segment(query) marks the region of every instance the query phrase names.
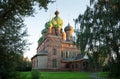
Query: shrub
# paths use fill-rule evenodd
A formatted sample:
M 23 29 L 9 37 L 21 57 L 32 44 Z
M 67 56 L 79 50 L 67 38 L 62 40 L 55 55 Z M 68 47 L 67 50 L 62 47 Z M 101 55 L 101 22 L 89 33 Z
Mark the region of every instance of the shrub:
M 31 73 L 31 79 L 39 79 L 40 74 L 38 70 L 33 70 Z

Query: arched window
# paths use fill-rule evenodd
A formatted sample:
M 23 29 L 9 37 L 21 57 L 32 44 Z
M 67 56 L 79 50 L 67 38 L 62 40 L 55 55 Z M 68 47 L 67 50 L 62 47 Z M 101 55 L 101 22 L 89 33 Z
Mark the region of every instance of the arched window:
M 64 56 L 63 51 L 61 51 L 61 58 L 65 57 Z
M 54 47 L 53 51 L 53 55 L 56 55 L 57 53 L 56 49 Z
M 69 57 L 72 58 L 72 52 L 69 52 Z
M 87 61 L 83 62 L 83 66 L 82 64 L 83 68 L 83 71 L 87 71 L 88 69 L 88 62 Z
M 52 67 L 55 68 L 57 67 L 57 61 L 58 60 L 54 59 L 52 61 Z
M 76 64 L 76 68 L 78 68 L 78 64 Z
M 68 52 L 66 52 L 66 58 L 68 58 Z
M 72 69 L 74 69 L 74 64 L 72 64 Z
M 66 68 L 70 68 L 70 64 L 68 62 L 66 65 Z
M 74 52 L 72 52 L 72 58 L 74 58 Z
M 55 32 L 55 28 L 53 26 L 52 31 L 52 35 L 56 35 Z

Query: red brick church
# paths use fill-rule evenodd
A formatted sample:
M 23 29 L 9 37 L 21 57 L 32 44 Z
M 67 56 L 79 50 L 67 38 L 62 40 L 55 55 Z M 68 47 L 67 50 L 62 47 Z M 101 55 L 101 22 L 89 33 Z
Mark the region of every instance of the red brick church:
M 76 45 L 73 44 L 73 37 L 72 35 L 74 31 L 73 27 L 68 23 L 68 24 L 64 29 L 64 31 L 62 28 L 63 24 L 63 20 L 59 17 L 59 13 L 57 10 L 55 13 L 56 16 L 51 20 L 45 24 L 45 28 L 41 31 L 42 35 L 39 39 L 38 41 L 37 54 L 34 56 L 33 56 L 31 60 L 32 60 L 32 69 L 47 70 L 57 70 L 64 71 L 62 70 L 73 71 L 89 71 L 89 68 L 88 57 L 86 56 L 83 57 L 81 54 L 80 50 L 78 49 L 77 49 Z

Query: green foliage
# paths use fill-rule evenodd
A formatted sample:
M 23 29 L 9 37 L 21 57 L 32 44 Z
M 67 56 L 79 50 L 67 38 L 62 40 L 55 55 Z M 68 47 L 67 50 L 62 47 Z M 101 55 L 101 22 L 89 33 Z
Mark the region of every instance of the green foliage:
M 23 56 L 19 56 L 19 60 L 17 61 L 17 65 L 16 70 L 19 71 L 31 71 L 32 67 L 31 61 L 28 61 L 30 60 L 26 57 L 25 59 Z
M 0 65 L 0 76 L 4 79 L 4 78 L 6 79 L 10 78 L 15 77 L 15 75 L 16 71 L 14 74 L 15 68 L 16 68 L 18 63 L 17 63 L 20 59 L 19 60 L 19 56 L 22 56 L 23 52 L 27 46 L 28 44 L 26 40 L 25 41 L 24 37 L 27 36 L 26 31 L 27 30 L 23 29 L 24 25 L 22 22 L 23 22 L 23 20 L 19 18 L 13 18 L 13 19 L 6 22 L 6 24 L 4 24 L 4 26 L 0 28 L 1 32 L 0 33 L 0 51 L 1 49 L 0 55 L 1 53 L 0 58 L 1 58 L 0 61 L 1 62 Z
M 77 29 L 78 27 L 81 28 L 77 31 L 76 32 L 77 37 L 77 42 L 79 46 L 84 53 L 85 50 L 87 45 L 88 50 L 90 50 L 94 52 L 96 51 L 98 54 L 98 58 L 100 54 L 102 59 L 103 60 L 98 59 L 97 61 L 102 65 L 102 64 L 108 56 L 109 58 L 110 63 L 108 63 L 111 74 L 116 75 L 114 76 L 118 76 L 120 75 L 120 71 L 118 71 L 118 67 L 120 67 L 120 63 L 119 65 L 120 59 L 120 53 L 119 55 L 120 47 L 120 14 L 120 0 L 91 0 L 90 2 L 91 6 L 88 6 L 84 14 L 83 15 L 79 15 L 77 19 L 75 20 Z M 93 59 L 95 62 L 95 54 L 93 54 Z M 113 58 L 113 53 L 116 56 L 114 57 Z M 96 48 L 97 50 L 94 49 Z
M 108 76 L 108 72 L 99 72 L 97 75 L 97 76 L 107 78 Z
M 17 79 L 20 77 L 18 76 L 17 75 L 15 71 L 16 67 L 20 66 L 19 62 L 24 62 L 20 60 L 20 56 L 23 56 L 23 51 L 27 48 L 29 44 L 28 44 L 26 39 L 24 37 L 28 36 L 27 33 L 27 31 L 23 22 L 24 22 L 24 18 L 25 16 L 29 16 L 33 15 L 34 11 L 34 7 L 33 6 L 37 3 L 38 3 L 40 8 L 42 7 L 46 9 L 47 9 L 47 4 L 52 1 L 50 0 L 43 0 L 45 1 L 37 0 L 18 0 L 20 1 L 16 0 L 0 0 L 0 78 L 5 79 Z M 18 78 L 14 77 L 17 76 Z
M 109 76 L 112 77 L 116 77 L 114 78 L 119 79 L 120 77 L 120 70 L 119 72 L 120 63 L 118 63 L 114 60 L 112 58 L 112 61 L 108 63 L 111 65 L 109 65 L 110 69 Z
M 86 47 L 91 41 L 90 37 L 91 38 L 92 38 L 91 27 L 92 25 L 90 20 L 92 20 L 88 18 L 92 17 L 92 14 L 89 7 L 88 6 L 84 14 L 85 15 L 80 15 L 79 14 L 78 19 L 75 20 L 76 26 L 76 28 L 75 32 L 77 37 L 77 41 L 76 42 L 78 43 L 76 43 L 78 47 L 79 49 L 80 47 L 81 52 L 84 53 L 86 49 Z M 78 28 L 79 28 L 81 29 L 76 29 Z
M 32 6 L 36 6 L 34 5 L 38 4 L 41 10 L 41 8 L 47 9 L 47 5 L 52 2 L 55 2 L 51 0 L 19 0 L 21 1 L 15 0 L 0 0 L 0 27 L 4 25 L 6 22 L 7 21 L 10 19 L 14 18 L 12 17 L 17 17 L 28 16 L 33 15 L 33 14 L 35 10 L 36 9 Z
M 32 78 L 30 79 L 39 79 L 39 78 L 41 75 L 39 71 L 38 70 L 34 70 L 31 72 L 31 76 Z

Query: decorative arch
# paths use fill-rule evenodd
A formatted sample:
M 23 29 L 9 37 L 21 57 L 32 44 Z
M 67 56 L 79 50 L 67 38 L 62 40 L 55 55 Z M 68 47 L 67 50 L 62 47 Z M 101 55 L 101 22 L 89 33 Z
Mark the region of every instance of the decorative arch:
M 62 50 L 61 52 L 61 58 L 65 57 L 64 56 L 64 54 Z
M 57 51 L 54 47 L 53 49 L 53 55 L 56 55 L 57 53 Z
M 88 71 L 88 69 L 89 63 L 87 61 L 83 61 L 85 62 L 82 62 L 82 65 L 83 71 Z
M 66 58 L 68 58 L 68 52 L 66 52 Z
M 55 68 L 57 67 L 57 61 L 58 60 L 54 59 L 52 61 L 52 67 Z

